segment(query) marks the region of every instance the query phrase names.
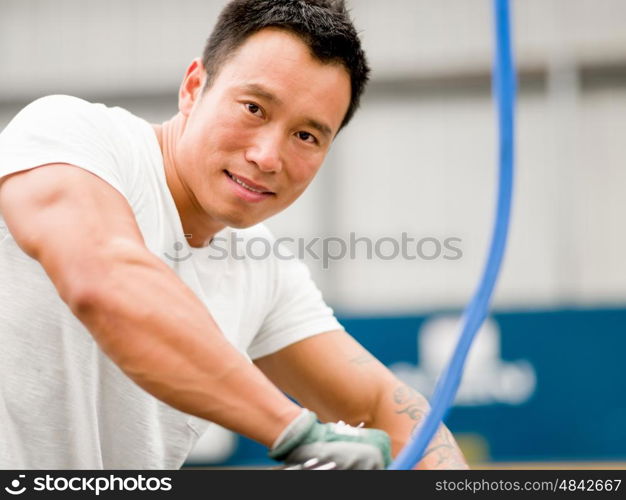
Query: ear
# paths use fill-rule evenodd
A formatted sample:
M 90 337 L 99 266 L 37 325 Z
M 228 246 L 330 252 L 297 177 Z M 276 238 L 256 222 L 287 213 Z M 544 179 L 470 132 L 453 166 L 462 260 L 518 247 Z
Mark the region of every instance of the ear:
M 200 98 L 206 77 L 206 73 L 204 69 L 200 58 L 195 58 L 188 67 L 184 78 L 179 89 L 179 96 L 178 103 L 179 111 L 185 116 L 189 116 L 195 102 Z

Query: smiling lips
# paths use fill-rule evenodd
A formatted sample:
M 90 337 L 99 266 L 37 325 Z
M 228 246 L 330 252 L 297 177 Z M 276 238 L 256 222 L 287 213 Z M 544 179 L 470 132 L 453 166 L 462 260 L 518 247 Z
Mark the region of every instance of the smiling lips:
M 255 183 L 243 177 L 237 176 L 226 170 L 225 171 L 224 171 L 226 175 L 233 183 L 238 194 L 247 201 L 254 202 L 262 201 L 270 196 L 275 194 L 266 187 Z

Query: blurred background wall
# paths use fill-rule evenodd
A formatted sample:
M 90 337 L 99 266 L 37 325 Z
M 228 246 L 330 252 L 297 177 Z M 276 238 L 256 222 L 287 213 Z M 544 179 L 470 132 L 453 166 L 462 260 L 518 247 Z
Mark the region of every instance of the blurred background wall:
M 389 238 L 400 242 L 402 233 L 416 241 L 430 239 L 422 249 L 429 258 L 367 258 L 364 242 L 358 245 L 354 256 L 323 263 L 323 259 L 305 258 L 330 305 L 352 325 L 357 337 L 389 363 L 412 362 L 413 372 L 443 365 L 426 356 L 425 324 L 455 330 L 445 318 L 465 305 L 481 272 L 490 232 L 495 199 L 496 133 L 490 86 L 492 47 L 491 1 L 483 0 L 351 0 L 351 8 L 372 66 L 372 81 L 353 123 L 339 135 L 322 171 L 310 189 L 294 206 L 267 222 L 276 235 L 311 240 L 317 237 L 370 238 L 385 256 L 394 253 Z M 580 359 L 568 369 L 583 372 L 590 389 L 604 384 L 613 417 L 605 426 L 626 416 L 625 394 L 614 391 L 625 368 L 611 365 L 613 372 L 602 372 L 607 353 L 624 352 L 622 313 L 626 300 L 626 267 L 623 263 L 626 235 L 621 222 L 626 210 L 626 80 L 626 3 L 622 0 L 513 0 L 514 30 L 519 83 L 516 190 L 509 247 L 494 303 L 496 313 L 484 351 L 489 359 L 518 359 L 528 364 L 524 379 L 514 379 L 508 393 L 527 387 L 526 399 L 477 402 L 474 406 L 531 404 L 540 389 L 558 381 L 554 358 L 598 353 L 593 362 Z M 163 121 L 175 113 L 177 88 L 189 62 L 200 53 L 224 0 L 0 0 L 0 128 L 27 102 L 46 94 L 63 93 L 127 108 L 150 121 Z M 491 418 L 453 413 L 458 429 L 477 435 L 477 459 L 582 458 L 626 458 L 612 449 L 566 448 L 571 434 L 552 444 L 537 436 L 535 452 L 518 453 L 515 442 L 498 455 L 494 441 L 475 429 Z M 432 240 L 441 242 L 454 237 L 461 258 L 447 259 Z M 406 331 L 410 357 L 388 355 Z M 489 364 L 475 361 L 476 377 Z M 567 418 L 549 407 L 547 418 Z M 445 351 L 445 344 L 430 343 L 430 349 Z M 616 441 L 626 446 L 626 435 L 622 430 Z M 582 436 L 591 430 L 578 426 L 573 430 Z M 537 340 L 538 351 L 523 348 Z M 386 319 L 405 323 L 375 323 Z

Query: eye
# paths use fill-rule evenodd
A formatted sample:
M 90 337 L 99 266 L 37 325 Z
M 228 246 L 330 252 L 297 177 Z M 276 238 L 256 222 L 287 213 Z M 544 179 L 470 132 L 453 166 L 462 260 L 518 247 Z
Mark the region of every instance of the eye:
M 300 140 L 313 144 L 319 143 L 318 142 L 315 136 L 314 136 L 310 133 L 305 131 L 301 131 L 296 133 L 296 134 Z
M 258 105 L 254 103 L 249 102 L 244 104 L 244 105 L 249 112 L 254 115 L 260 117 L 264 116 L 263 115 L 262 109 Z

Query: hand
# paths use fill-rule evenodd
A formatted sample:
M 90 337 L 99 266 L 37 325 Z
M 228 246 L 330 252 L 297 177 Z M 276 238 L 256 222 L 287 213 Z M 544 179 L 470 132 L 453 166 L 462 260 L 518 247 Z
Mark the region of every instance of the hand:
M 298 464 L 304 464 L 313 459 L 317 459 L 319 463 L 326 464 L 334 463 L 334 469 L 384 469 L 391 463 L 390 446 L 390 439 L 386 432 L 376 429 L 369 429 L 350 426 L 342 422 L 323 424 L 317 421 L 316 415 L 311 411 L 303 409 L 302 413 L 288 425 L 275 442 L 268 455 L 272 458 L 285 461 L 287 465 Z

